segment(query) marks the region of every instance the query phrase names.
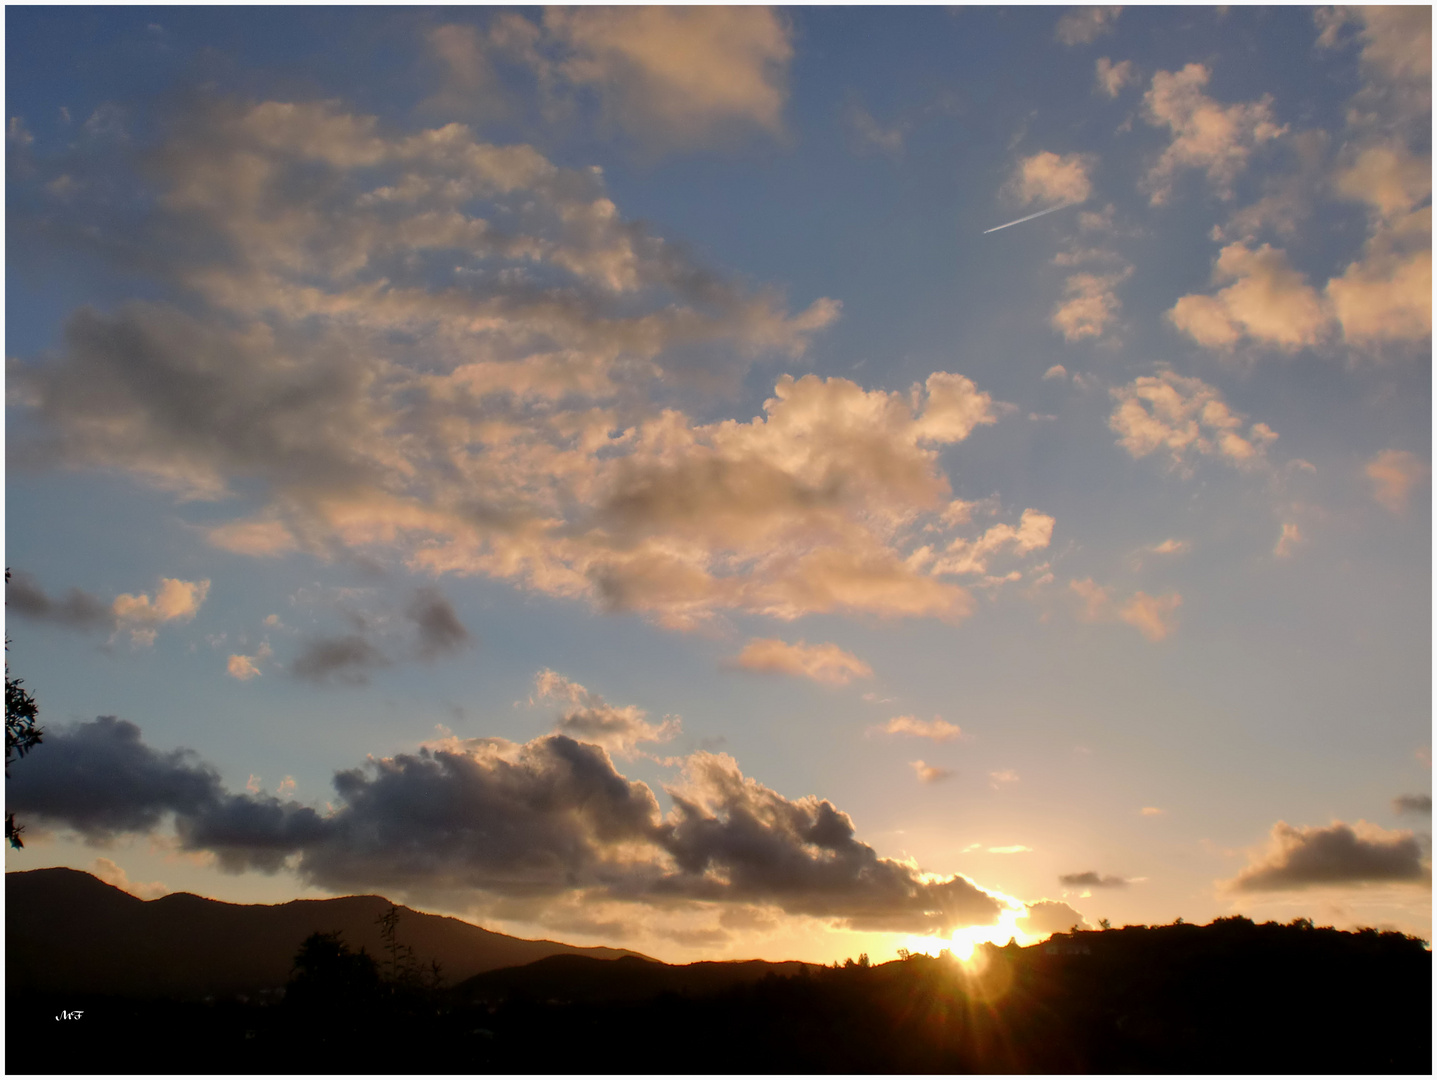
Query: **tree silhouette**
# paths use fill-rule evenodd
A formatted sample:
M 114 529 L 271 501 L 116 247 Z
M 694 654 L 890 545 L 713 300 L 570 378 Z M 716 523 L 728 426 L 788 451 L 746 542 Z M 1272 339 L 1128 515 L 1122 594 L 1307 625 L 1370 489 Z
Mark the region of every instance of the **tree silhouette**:
M 23 687 L 23 679 L 11 679 L 7 659 L 5 667 L 6 738 L 5 753 L 5 773 L 8 778 L 12 758 L 22 758 L 42 741 L 42 731 L 36 726 L 38 707 L 33 694 Z M 7 811 L 5 818 L 5 838 L 12 848 L 23 848 L 21 833 L 24 827 L 15 825 L 13 813 Z M 6 567 L 5 578 L 7 585 L 12 572 Z M 8 653 L 9 639 L 7 635 L 5 645 Z

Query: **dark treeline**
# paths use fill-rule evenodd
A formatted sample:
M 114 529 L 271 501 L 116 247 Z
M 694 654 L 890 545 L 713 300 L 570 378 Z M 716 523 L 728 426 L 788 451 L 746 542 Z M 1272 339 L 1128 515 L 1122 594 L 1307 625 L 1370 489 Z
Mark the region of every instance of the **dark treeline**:
M 1136 927 L 1061 935 L 1035 947 L 982 948 L 976 965 L 919 955 L 890 963 L 829 968 L 789 965 L 750 979 L 735 965 L 662 965 L 636 958 L 609 961 L 574 955 L 487 973 L 452 988 L 399 948 L 379 957 L 351 950 L 336 935 L 316 934 L 301 944 L 287 992 L 269 1000 L 177 1002 L 8 996 L 7 1072 L 362 1073 L 496 1072 L 513 1073 L 992 1072 L 1431 1073 L 1431 955 L 1422 942 L 1401 934 L 1314 928 L 1310 922 L 1256 924 L 1237 916 L 1201 926 Z M 55 1018 L 79 1007 L 86 1012 L 78 1021 Z

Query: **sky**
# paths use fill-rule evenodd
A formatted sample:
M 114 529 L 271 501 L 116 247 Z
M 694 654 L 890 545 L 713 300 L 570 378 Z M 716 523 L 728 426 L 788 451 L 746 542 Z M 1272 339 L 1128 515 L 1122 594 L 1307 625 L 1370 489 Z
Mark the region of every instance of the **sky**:
M 44 743 L 11 767 L 5 802 L 26 831 L 6 870 L 71 865 L 146 897 L 183 890 L 239 903 L 370 892 L 520 936 L 629 947 L 662 959 L 836 959 L 1040 939 L 1060 929 L 1244 916 L 1431 934 L 1431 8 L 7 8 L 6 530 L 8 667 L 38 699 Z

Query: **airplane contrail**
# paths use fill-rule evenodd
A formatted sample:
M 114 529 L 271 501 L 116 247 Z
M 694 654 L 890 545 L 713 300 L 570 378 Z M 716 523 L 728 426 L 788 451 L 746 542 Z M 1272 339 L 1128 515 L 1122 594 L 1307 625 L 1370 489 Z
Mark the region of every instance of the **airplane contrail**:
M 984 231 L 984 235 L 1002 229 L 1031 220 L 1075 204 L 1073 203 L 1064 204 L 1040 211 L 1010 222 Z

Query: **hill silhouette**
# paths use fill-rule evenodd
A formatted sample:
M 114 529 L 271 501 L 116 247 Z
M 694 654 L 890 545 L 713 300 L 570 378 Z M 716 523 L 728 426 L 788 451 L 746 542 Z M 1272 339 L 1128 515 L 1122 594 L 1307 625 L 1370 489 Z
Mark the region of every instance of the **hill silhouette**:
M 350 946 L 378 955 L 382 945 L 377 919 L 391 904 L 385 897 L 369 895 L 262 905 L 231 904 L 180 892 L 146 902 L 77 869 L 52 868 L 6 874 L 6 988 L 12 993 L 107 995 L 136 998 L 196 999 L 256 994 L 286 985 L 299 944 L 313 932 L 339 931 Z M 569 953 L 609 959 L 634 955 L 627 950 L 515 938 L 459 920 L 402 908 L 398 936 L 422 965 L 438 959 L 450 984 L 486 971 L 525 964 L 556 954 Z
M 335 939 L 315 944 L 309 983 L 295 977 L 285 995 L 207 1001 L 9 990 L 6 1071 L 49 1073 L 818 1073 L 1431 1073 L 1432 957 L 1425 943 L 1400 933 L 1316 928 L 1306 919 L 1283 925 L 1233 917 L 1202 926 L 1183 924 L 1060 934 L 1029 948 L 980 946 L 972 963 L 922 954 L 883 964 L 834 966 L 756 961 L 669 965 L 633 954 L 561 951 L 518 966 L 482 971 L 446 988 L 394 979 Z M 66 948 L 117 951 L 102 940 L 105 933 L 136 933 L 135 911 L 219 912 L 208 930 L 195 919 L 169 949 L 193 948 L 195 935 L 241 924 L 224 910 L 316 911 L 307 907 L 219 905 L 184 895 L 143 903 L 82 876 L 51 876 L 6 886 L 33 899 L 49 889 L 58 899 L 51 932 L 80 915 L 109 921 L 71 924 L 82 939 Z M 376 916 L 384 900 L 353 896 L 319 910 Z M 80 1008 L 84 1019 L 58 1024 L 65 1011 Z M 27 944 L 30 964 L 43 963 L 43 953 Z

